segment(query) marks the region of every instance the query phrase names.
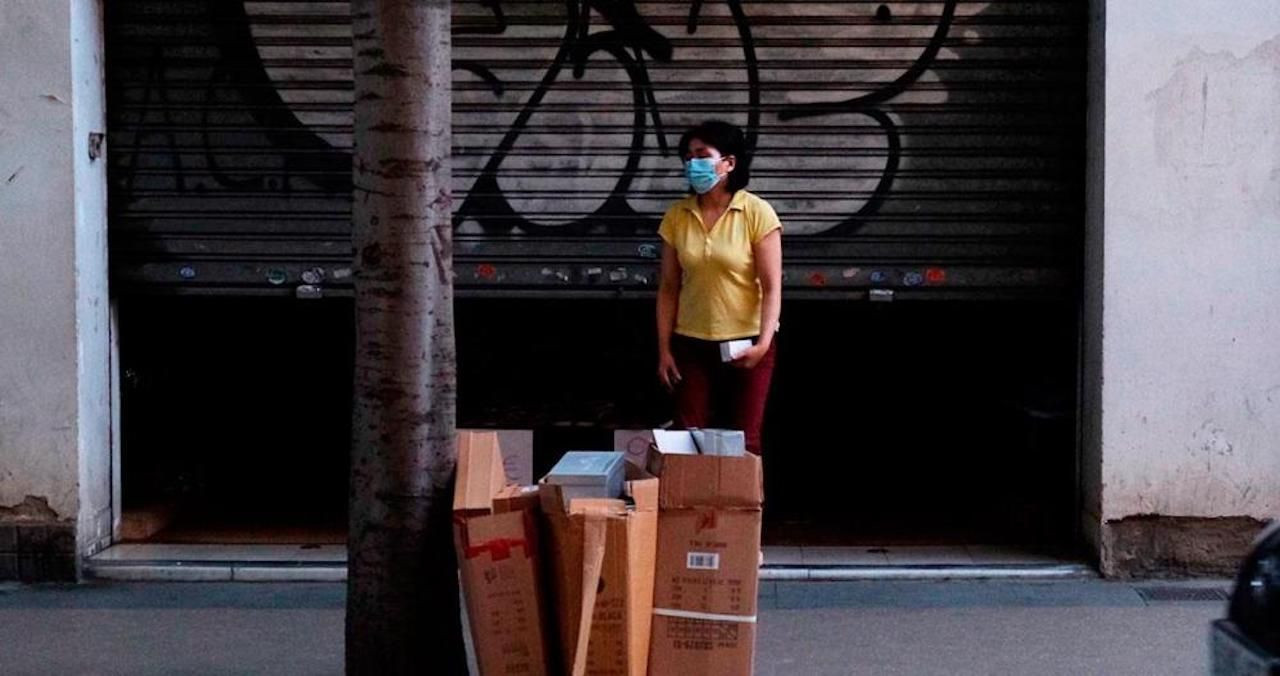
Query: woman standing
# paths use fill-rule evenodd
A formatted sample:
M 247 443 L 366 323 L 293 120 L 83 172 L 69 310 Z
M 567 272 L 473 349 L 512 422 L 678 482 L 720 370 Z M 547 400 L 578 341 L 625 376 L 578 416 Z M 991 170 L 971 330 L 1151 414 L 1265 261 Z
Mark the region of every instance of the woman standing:
M 769 203 L 747 191 L 749 159 L 742 130 L 723 121 L 707 121 L 685 132 L 679 145 L 691 194 L 668 209 L 658 231 L 664 241 L 657 311 L 660 381 L 675 394 L 676 410 L 675 422 L 680 428 L 725 427 L 744 431 L 748 451 L 760 454 L 762 422 L 775 359 L 775 338 L 781 310 L 781 223 Z M 730 363 L 721 362 L 720 342 L 745 338 L 754 344 Z

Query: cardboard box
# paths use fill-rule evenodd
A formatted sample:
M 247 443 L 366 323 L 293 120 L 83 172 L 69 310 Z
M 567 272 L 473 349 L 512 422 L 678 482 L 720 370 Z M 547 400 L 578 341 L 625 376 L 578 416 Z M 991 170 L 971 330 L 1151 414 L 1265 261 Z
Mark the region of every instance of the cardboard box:
M 674 674 L 740 676 L 752 674 L 754 663 L 763 487 L 762 463 L 756 455 L 735 457 L 662 453 L 657 567 L 649 673 L 659 676 Z
M 513 674 L 544 675 L 550 673 L 546 615 L 541 587 L 536 489 L 508 486 L 496 432 L 460 431 L 458 437 L 458 462 L 453 509 L 455 543 L 462 585 L 480 676 Z
M 559 486 L 545 483 L 539 485 L 546 528 L 556 618 L 565 673 L 574 676 L 644 676 L 647 672 L 653 603 L 654 563 L 657 529 L 658 481 L 638 467 L 626 463 L 625 499 L 576 498 L 565 503 Z
M 669 430 L 655 429 L 650 433 L 653 440 L 647 456 L 642 464 L 650 474 L 660 477 L 662 475 L 663 459 L 671 455 L 697 455 L 698 451 L 697 447 L 690 432 L 685 430 Z

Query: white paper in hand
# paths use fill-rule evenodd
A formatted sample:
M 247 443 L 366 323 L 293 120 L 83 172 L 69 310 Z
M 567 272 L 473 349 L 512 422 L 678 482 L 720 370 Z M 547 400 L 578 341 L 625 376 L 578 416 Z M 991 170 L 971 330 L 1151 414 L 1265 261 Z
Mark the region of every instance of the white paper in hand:
M 735 360 L 753 346 L 752 340 L 742 339 L 738 340 L 723 341 L 719 345 L 722 362 L 729 362 Z

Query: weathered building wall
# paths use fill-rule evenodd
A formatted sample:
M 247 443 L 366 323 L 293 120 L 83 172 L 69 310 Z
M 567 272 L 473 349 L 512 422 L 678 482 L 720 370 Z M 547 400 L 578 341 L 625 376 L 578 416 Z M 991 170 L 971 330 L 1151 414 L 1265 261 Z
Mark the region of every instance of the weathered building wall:
M 1153 11 L 1148 2 L 1106 2 L 1106 78 L 1101 125 L 1105 171 L 1102 213 L 1092 212 L 1102 247 L 1090 249 L 1091 277 L 1101 278 L 1101 474 L 1092 492 L 1101 522 L 1100 546 L 1104 571 L 1115 574 L 1230 568 L 1262 520 L 1280 515 L 1280 308 L 1280 131 L 1276 112 L 1280 99 L 1280 15 L 1273 0 L 1249 0 L 1225 6 L 1206 0 L 1174 0 Z
M 0 4 L 0 206 L 0 400 L 0 577 L 48 578 L 73 576 L 77 539 L 83 550 L 109 533 L 99 531 L 108 510 L 109 434 L 104 161 L 90 161 L 88 131 L 103 129 L 103 105 L 97 1 L 12 0 Z M 86 531 L 77 537 L 76 524 Z

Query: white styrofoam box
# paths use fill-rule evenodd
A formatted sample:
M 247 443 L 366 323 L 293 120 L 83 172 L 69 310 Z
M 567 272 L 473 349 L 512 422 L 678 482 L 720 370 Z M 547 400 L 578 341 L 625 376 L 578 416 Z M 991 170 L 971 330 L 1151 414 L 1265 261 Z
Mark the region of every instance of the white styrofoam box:
M 686 430 L 666 430 L 656 429 L 652 432 L 658 451 L 665 454 L 674 454 L 693 455 L 698 453 L 698 449 L 690 432 Z
M 598 498 L 617 498 L 622 496 L 624 479 L 624 454 L 616 451 L 570 451 L 561 458 L 546 476 L 545 481 L 562 487 L 562 494 L 566 500 L 583 497 Z
M 706 455 L 723 456 L 742 456 L 746 454 L 744 432 L 740 430 L 718 429 L 707 428 L 691 430 L 691 435 L 699 453 Z

